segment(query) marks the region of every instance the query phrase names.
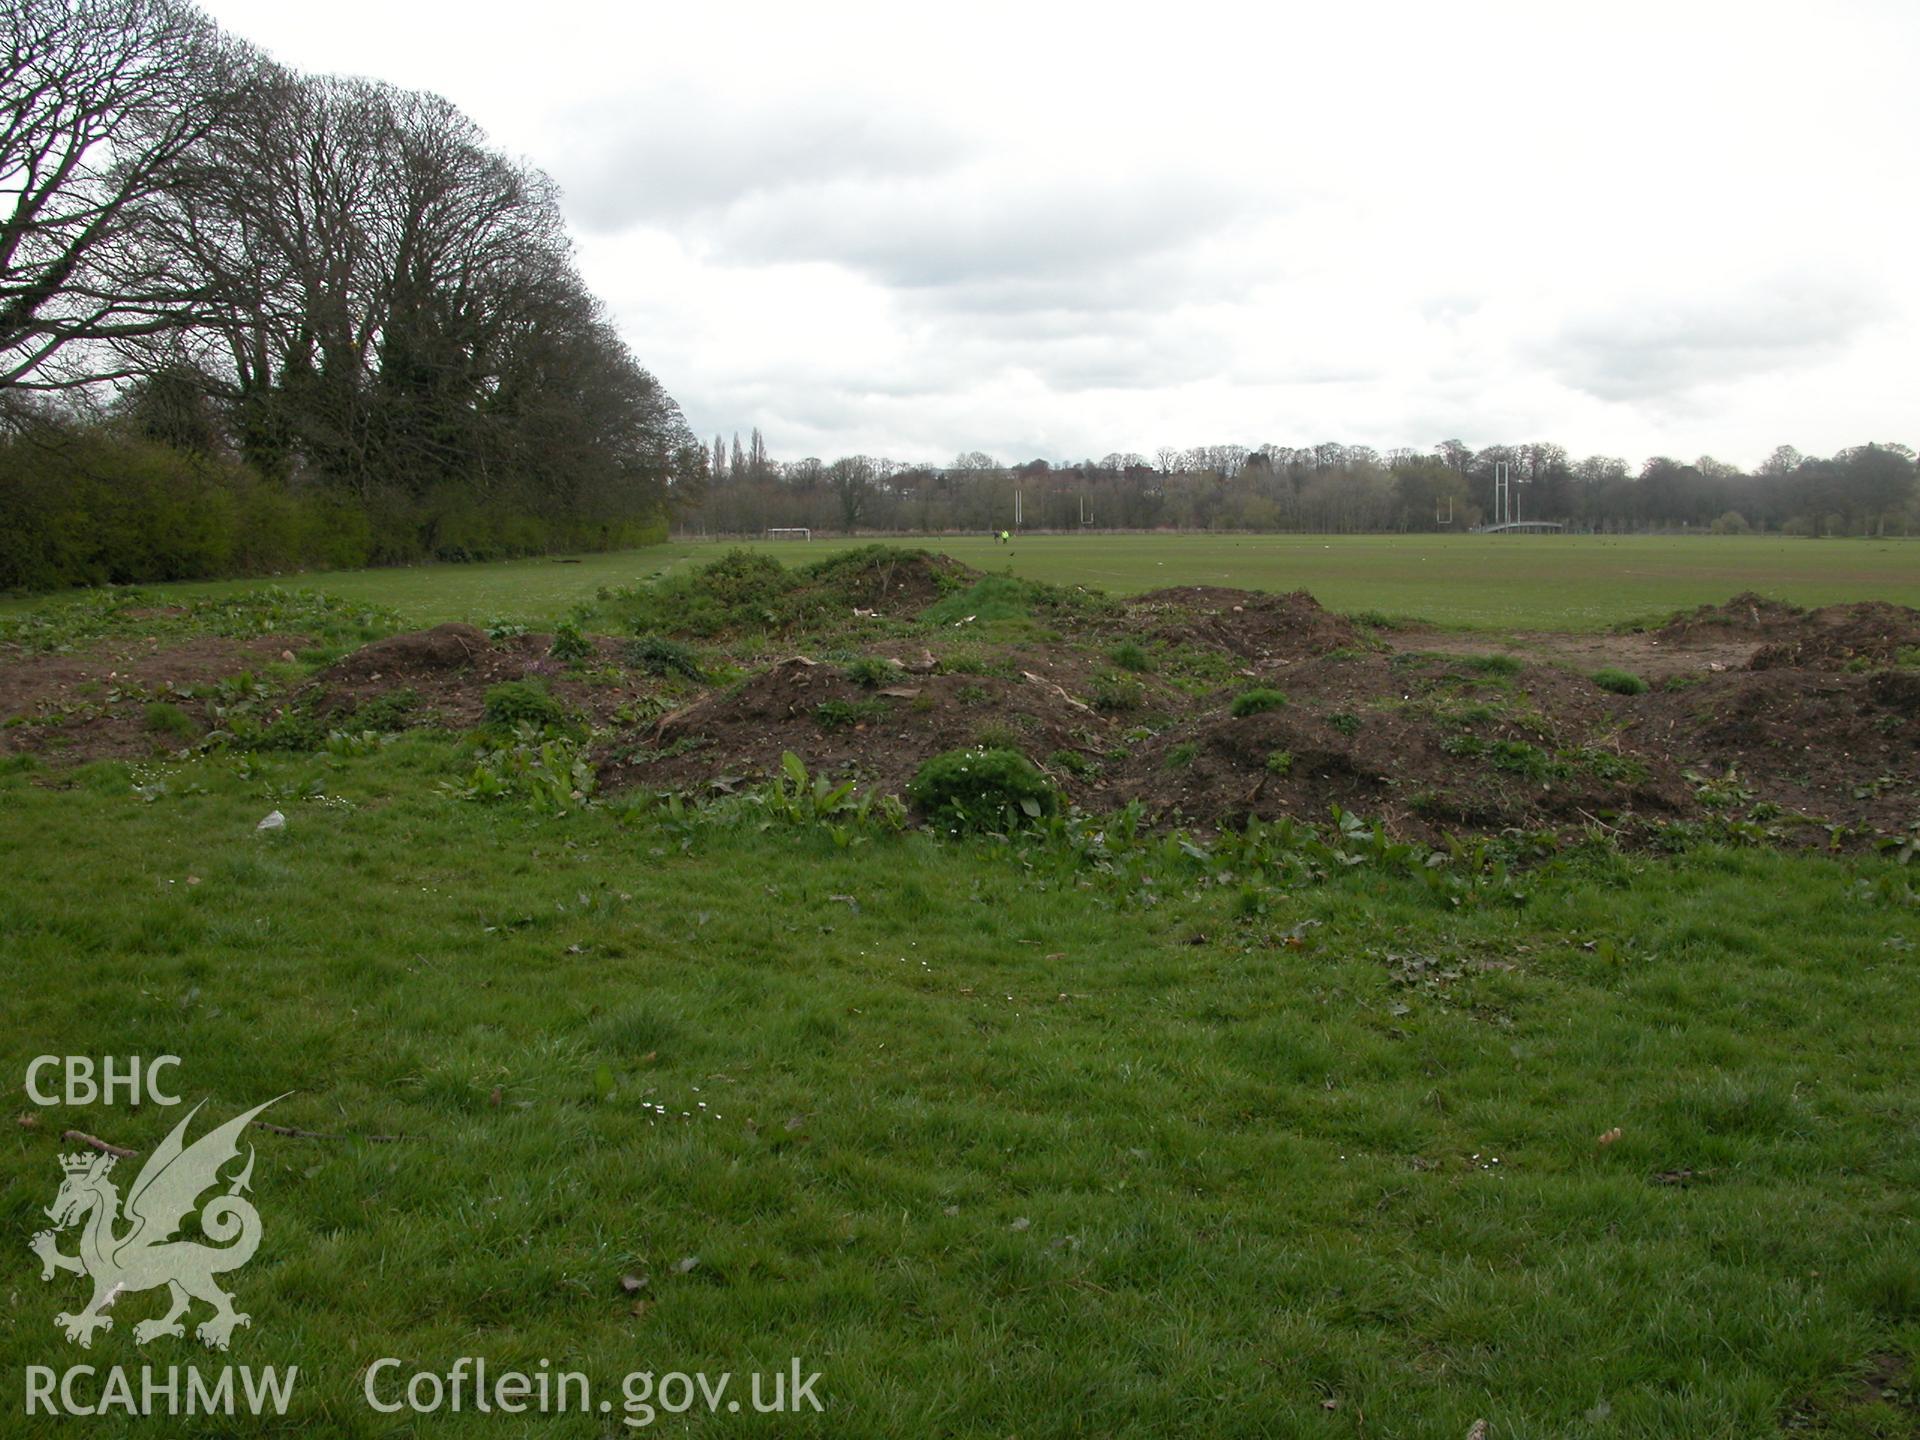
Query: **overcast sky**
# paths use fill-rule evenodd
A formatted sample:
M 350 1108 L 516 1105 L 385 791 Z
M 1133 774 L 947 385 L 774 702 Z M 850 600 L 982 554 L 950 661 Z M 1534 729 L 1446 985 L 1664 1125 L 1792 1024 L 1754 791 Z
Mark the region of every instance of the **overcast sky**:
M 585 277 L 701 435 L 760 427 L 776 459 L 855 453 L 937 462 L 979 448 L 1002 460 L 1071 459 L 1166 445 L 1559 441 L 1573 452 L 1759 461 L 1780 442 L 1821 454 L 1870 439 L 1920 443 L 1920 3 L 1394 4 L 1238 5 L 778 5 L 209 0 L 214 17 L 294 67 L 363 74 L 443 94 L 562 185 Z

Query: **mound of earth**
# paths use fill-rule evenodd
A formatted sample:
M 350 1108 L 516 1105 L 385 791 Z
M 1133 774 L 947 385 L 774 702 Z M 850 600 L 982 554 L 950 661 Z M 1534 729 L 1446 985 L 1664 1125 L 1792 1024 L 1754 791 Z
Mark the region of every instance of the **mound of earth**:
M 982 572 L 944 555 L 887 547 L 849 551 L 810 567 L 804 588 L 822 590 L 849 607 L 901 618 L 917 615 L 951 590 L 965 587 L 981 578 Z
M 1521 653 L 1422 650 L 1381 651 L 1307 596 L 1186 587 L 1145 595 L 1060 633 L 1024 637 L 987 658 L 967 649 L 967 673 L 942 673 L 937 636 L 890 637 L 868 648 L 893 653 L 898 676 L 878 690 L 861 687 L 842 668 L 794 657 L 602 748 L 606 783 L 701 791 L 775 773 L 789 749 L 816 772 L 844 774 L 898 794 L 928 757 L 965 744 L 1011 745 L 1049 769 L 1072 799 L 1098 811 L 1137 801 L 1160 823 L 1214 826 L 1287 815 L 1322 823 L 1335 805 L 1405 836 L 1434 840 L 1451 833 L 1583 828 L 1770 808 L 1774 820 L 1814 819 L 1790 833 L 1823 844 L 1829 824 L 1860 834 L 1904 828 L 1920 798 L 1920 671 L 1850 672 L 1843 666 L 1897 649 L 1912 637 L 1916 613 L 1885 605 L 1840 606 L 1809 614 L 1750 595 L 1697 612 L 1668 635 L 1580 637 L 1576 652 L 1519 643 Z M 1143 673 L 1119 675 L 1108 648 L 1121 636 L 1168 644 Z M 1623 696 L 1593 683 L 1593 672 L 1625 661 L 1655 680 L 1651 691 Z M 1235 717 L 1233 700 L 1253 683 L 1283 688 L 1285 704 Z M 1745 669 L 1756 628 L 1784 651 L 1778 668 Z
M 1125 614 L 1130 626 L 1168 643 L 1224 650 L 1250 662 L 1298 660 L 1361 644 L 1359 634 L 1347 619 L 1327 611 L 1305 590 L 1273 594 L 1220 587 L 1196 586 L 1157 590 L 1127 600 Z
M 1693 687 L 1643 696 L 1644 732 L 1683 768 L 1712 779 L 1730 794 L 1741 794 L 1826 821 L 1899 830 L 1912 820 L 1920 801 L 1920 673 L 1902 670 L 1868 675 L 1782 668 L 1716 675 Z
M 1450 832 L 1553 828 L 1688 812 L 1691 794 L 1676 767 L 1663 754 L 1630 741 L 1634 704 L 1553 667 L 1529 667 L 1515 687 L 1462 672 L 1443 658 L 1346 656 L 1308 661 L 1288 672 L 1286 705 L 1242 718 L 1216 705 L 1134 749 L 1113 782 L 1118 793 L 1144 801 L 1151 811 L 1206 823 L 1287 816 L 1323 822 L 1335 806 L 1384 823 L 1392 833 L 1431 840 Z
M 425 631 L 396 635 L 371 643 L 347 656 L 324 673 L 324 677 L 345 683 L 384 677 L 398 680 L 439 675 L 468 668 L 494 649 L 486 633 L 470 624 L 446 623 Z
M 1719 639 L 1730 635 L 1761 636 L 1774 634 L 1793 624 L 1805 613 L 1798 607 L 1748 591 L 1741 593 L 1719 605 L 1703 605 L 1690 612 L 1676 616 L 1655 632 L 1667 642 L 1683 642 L 1692 637 Z
M 1903 650 L 1920 651 L 1920 610 L 1877 601 L 1823 607 L 1801 617 L 1780 631 L 1754 655 L 1748 666 L 1753 670 L 1798 669 L 1836 669 L 1893 663 Z
M 869 689 L 853 681 L 843 669 L 796 656 L 783 661 L 729 690 L 712 694 L 659 720 L 648 733 L 626 736 L 600 755 L 602 782 L 614 788 L 637 783 L 670 788 L 732 788 L 738 781 L 778 773 L 784 751 L 796 754 L 812 773 L 855 775 L 884 791 L 901 794 L 922 763 L 933 754 L 976 744 L 1013 745 L 1043 762 L 1063 750 L 1097 756 L 1107 742 L 1108 723 L 1081 701 L 1045 677 L 900 673 L 896 683 Z M 1055 775 L 1071 792 L 1081 788 L 1071 774 Z

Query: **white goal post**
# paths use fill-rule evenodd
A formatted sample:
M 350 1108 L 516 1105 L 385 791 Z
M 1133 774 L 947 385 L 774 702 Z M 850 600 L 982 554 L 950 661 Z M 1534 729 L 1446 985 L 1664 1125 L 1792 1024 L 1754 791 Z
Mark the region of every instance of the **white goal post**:
M 810 528 L 800 527 L 789 527 L 785 528 L 768 528 L 765 533 L 767 540 L 790 540 L 797 539 L 810 542 L 811 536 Z

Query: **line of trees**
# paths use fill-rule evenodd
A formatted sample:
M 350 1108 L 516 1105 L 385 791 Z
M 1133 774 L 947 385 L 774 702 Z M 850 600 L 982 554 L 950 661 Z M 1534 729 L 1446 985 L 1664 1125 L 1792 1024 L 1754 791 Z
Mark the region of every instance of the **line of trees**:
M 186 0 L 6 0 L 0 7 L 0 589 L 165 578 L 320 562 L 348 564 L 629 545 L 663 535 L 670 506 L 698 497 L 709 461 L 672 400 L 629 351 L 578 276 L 551 181 L 490 148 L 478 128 L 446 100 L 370 81 L 293 74 L 222 32 Z
M 1595 455 L 1574 461 L 1556 444 L 1494 445 L 1476 451 L 1455 438 L 1423 451 L 1328 444 L 1305 447 L 1223 445 L 1103 457 L 1074 464 L 1002 463 L 980 452 L 963 453 L 949 466 L 905 465 L 865 456 L 781 463 L 770 460 L 757 430 L 745 452 L 735 437 L 730 456 L 717 436 L 706 495 L 681 518 L 685 529 L 747 534 L 774 527 L 911 532 L 999 530 L 1013 524 L 1016 490 L 1024 527 L 1339 532 L 1461 531 L 1494 517 L 1496 466 L 1506 464 L 1519 519 L 1556 521 L 1574 529 L 1613 532 L 1692 529 L 1719 533 L 1908 534 L 1920 532 L 1915 452 L 1903 444 L 1864 444 L 1823 459 L 1782 446 L 1751 474 L 1707 456 L 1691 462 L 1656 456 L 1634 471 L 1623 459 Z

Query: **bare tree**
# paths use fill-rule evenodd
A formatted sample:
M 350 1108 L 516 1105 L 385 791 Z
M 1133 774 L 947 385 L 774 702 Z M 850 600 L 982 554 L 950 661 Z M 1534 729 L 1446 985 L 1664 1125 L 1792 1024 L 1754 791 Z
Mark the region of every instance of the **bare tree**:
M 114 351 L 113 344 L 160 335 L 193 323 L 199 297 L 165 252 L 146 243 L 148 214 L 155 199 L 177 182 L 176 166 L 219 122 L 252 58 L 183 0 L 7 0 L 0 8 L 0 280 L 0 389 L 66 389 L 134 373 L 141 367 Z

